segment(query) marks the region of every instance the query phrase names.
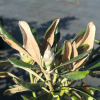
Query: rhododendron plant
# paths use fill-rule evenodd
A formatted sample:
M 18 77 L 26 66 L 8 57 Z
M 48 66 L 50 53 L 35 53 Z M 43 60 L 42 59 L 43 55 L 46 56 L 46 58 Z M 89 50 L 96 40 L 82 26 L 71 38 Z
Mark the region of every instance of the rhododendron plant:
M 94 49 L 94 40 L 96 44 L 100 44 L 100 40 L 96 39 L 95 38 L 95 34 L 96 28 L 92 21 L 88 24 L 86 29 L 82 29 L 78 34 L 71 42 L 66 40 L 65 39 L 64 43 L 61 48 L 58 49 L 59 42 L 60 38 L 60 32 L 58 26 L 60 19 L 56 19 L 47 30 L 45 33 L 42 44 L 39 40 L 38 34 L 36 34 L 36 30 L 34 28 L 32 31 L 27 23 L 23 21 L 19 21 L 19 26 L 23 36 L 23 46 L 18 42 L 0 25 L 0 35 L 6 43 L 7 43 L 13 48 L 19 51 L 20 59 L 20 60 L 15 59 L 11 58 L 7 60 L 9 61 L 4 61 L 0 62 L 0 64 L 3 64 L 9 62 L 13 67 L 17 67 L 29 72 L 30 78 L 30 82 L 26 82 L 22 80 L 13 74 L 8 72 L 0 72 L 0 78 L 9 77 L 13 77 L 13 79 L 16 84 L 8 87 L 10 88 L 4 91 L 4 95 L 13 94 L 18 92 L 27 91 L 32 91 L 33 96 L 20 95 L 25 100 L 68 100 L 69 97 L 72 100 L 96 100 L 98 99 L 94 96 L 94 92 L 93 89 L 99 90 L 100 92 L 100 88 L 96 86 L 91 86 L 85 83 L 83 80 L 87 75 L 90 75 L 94 77 L 98 77 L 98 75 L 100 68 L 100 62 L 99 64 L 100 58 L 99 59 L 100 51 L 100 47 Z M 42 88 L 45 92 L 38 96 L 36 90 L 41 91 Z M 79 82 L 77 81 L 81 82 L 81 85 L 77 86 L 73 85 L 74 83 Z

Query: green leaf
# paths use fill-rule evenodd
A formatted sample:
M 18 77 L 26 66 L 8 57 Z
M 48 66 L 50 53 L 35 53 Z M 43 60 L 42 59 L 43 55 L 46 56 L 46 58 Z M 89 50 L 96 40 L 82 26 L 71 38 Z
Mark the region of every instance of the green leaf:
M 27 82 L 20 80 L 22 79 L 13 78 L 13 80 L 14 80 L 16 84 L 20 85 L 29 90 L 34 91 L 38 90 L 42 88 L 44 86 L 45 82 L 39 82 L 35 84 L 34 84 Z
M 54 44 L 58 44 L 60 37 L 60 32 L 58 27 L 56 27 L 55 31 L 55 35 L 54 40 L 55 38 L 54 43 Z
M 96 44 L 100 45 L 100 40 L 95 38 L 94 41 Z
M 94 55 L 98 53 L 99 51 L 100 53 L 100 46 L 98 47 L 94 50 L 92 51 L 91 55 Z
M 85 44 L 79 47 L 78 48 L 77 50 L 79 50 L 87 48 L 89 45 L 87 44 Z
M 54 70 L 60 67 L 71 63 L 81 59 L 87 56 L 92 50 L 92 49 L 88 51 L 83 53 L 76 57 L 71 59 L 71 60 L 68 61 L 58 66 L 53 69 Z
M 53 100 L 53 95 L 50 93 L 45 93 L 36 98 L 36 100 Z
M 24 100 L 35 100 L 35 98 L 30 96 L 25 95 L 21 95 L 21 96 L 23 99 Z
M 34 65 L 29 64 L 24 62 L 20 60 L 13 59 L 9 59 L 9 60 L 14 66 L 19 67 L 29 68 L 35 70 L 42 70 L 38 67 L 37 67 Z
M 57 51 L 57 53 L 55 55 L 55 59 L 56 59 L 60 56 L 62 52 L 63 46 Z
M 70 80 L 79 80 L 85 78 L 89 73 L 89 71 L 77 71 L 73 72 L 70 72 L 64 75 L 61 75 L 61 76 Z
M 100 68 L 100 59 L 98 59 L 98 60 L 86 66 L 84 66 L 86 67 L 82 69 L 84 70 L 92 70 L 98 68 Z
M 19 68 L 23 69 L 37 77 L 43 81 L 45 80 L 42 78 L 35 72 L 29 68 L 22 67 L 20 66 L 16 66 Z M 15 65 L 14 67 L 16 67 Z
M 71 87 L 71 89 L 79 92 L 86 95 L 87 96 L 88 96 L 94 99 L 95 100 L 97 100 L 95 97 L 88 93 L 75 88 L 73 88 Z M 70 88 L 70 87 L 69 87 L 69 88 Z

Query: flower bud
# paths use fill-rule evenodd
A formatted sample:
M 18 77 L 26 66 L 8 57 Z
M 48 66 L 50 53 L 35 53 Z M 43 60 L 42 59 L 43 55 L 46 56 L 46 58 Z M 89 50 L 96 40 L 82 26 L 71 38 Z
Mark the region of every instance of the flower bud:
M 52 50 L 50 46 L 51 45 L 48 45 L 46 50 L 45 50 L 43 59 L 44 59 L 45 64 L 47 68 L 47 70 L 50 70 L 50 67 L 53 62 L 54 62 L 55 58 L 54 52 Z

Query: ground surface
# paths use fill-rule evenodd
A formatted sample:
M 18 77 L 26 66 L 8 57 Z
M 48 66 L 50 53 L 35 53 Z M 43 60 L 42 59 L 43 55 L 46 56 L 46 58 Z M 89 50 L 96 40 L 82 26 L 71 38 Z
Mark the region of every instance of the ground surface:
M 81 29 L 86 28 L 87 24 L 91 21 L 93 21 L 96 26 L 96 38 L 100 39 L 100 0 L 79 0 L 81 1 L 75 0 L 0 0 L 0 18 L 4 19 L 3 20 L 4 28 L 15 38 L 22 44 L 22 38 L 21 33 L 18 26 L 18 21 L 23 21 L 21 20 L 28 22 L 31 28 L 31 29 L 36 28 L 39 35 L 40 39 L 42 39 L 42 36 L 45 32 L 48 27 L 52 22 L 54 20 L 58 18 L 60 18 L 61 19 L 59 25 L 59 26 L 61 33 L 61 41 L 65 40 L 63 39 L 69 40 L 74 38 L 75 36 Z M 14 84 L 14 83 L 11 78 L 6 78 L 8 79 L 0 79 L 0 100 L 22 100 L 19 93 L 12 96 L 3 96 L 3 91 L 8 88 L 9 85 Z M 0 66 L 0 71 L 6 71 L 6 70 L 13 73 L 23 79 L 27 81 L 29 81 L 28 73 L 27 73 L 20 69 L 10 68 L 12 67 L 6 67 L 2 66 L 1 68 Z M 99 86 L 100 82 L 100 81 L 96 79 L 97 78 L 92 79 L 89 77 L 88 77 L 85 79 L 84 80 L 91 85 L 94 85 Z M 12 49 L 11 51 L 7 51 L 3 52 L 6 54 L 7 52 L 7 55 L 3 57 L 13 57 L 12 55 L 14 51 Z M 10 48 L 5 42 L 4 45 L 4 50 L 10 49 Z M 95 96 L 100 96 L 100 93 L 96 91 Z M 27 92 L 23 93 L 25 94 L 26 93 L 27 95 Z

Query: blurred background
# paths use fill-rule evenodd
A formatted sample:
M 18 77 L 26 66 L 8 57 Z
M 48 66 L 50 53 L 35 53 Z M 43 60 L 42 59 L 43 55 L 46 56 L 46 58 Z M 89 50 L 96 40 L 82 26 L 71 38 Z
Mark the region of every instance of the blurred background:
M 66 40 L 70 40 L 74 38 L 78 33 L 81 29 L 86 28 L 88 23 L 92 21 L 95 24 L 96 28 L 96 38 L 99 39 L 100 39 L 100 0 L 0 0 L 0 22 L 7 31 L 18 41 L 22 44 L 22 36 L 20 30 L 18 26 L 18 21 L 25 21 L 30 25 L 31 29 L 35 28 L 37 30 L 39 37 L 41 40 L 42 41 L 43 34 L 44 34 L 46 30 L 55 19 L 60 18 L 60 21 L 58 26 L 60 30 L 61 35 L 60 42 L 63 42 L 66 38 Z M 31 95 L 31 92 L 27 92 L 19 93 L 12 95 L 7 96 L 3 96 L 3 92 L 8 88 L 8 86 L 15 84 L 12 79 L 13 78 L 9 78 L 1 79 L 0 77 L 0 100 L 21 100 L 23 99 L 19 96 L 22 94 L 27 94 L 27 93 Z M 16 51 L 9 46 L 4 42 L 3 42 L 1 38 L 0 39 L 0 60 L 10 58 L 19 58 L 13 55 Z M 20 69 L 8 66 L 0 66 L 0 71 L 8 71 L 16 75 L 22 79 L 26 81 L 29 81 L 29 77 L 28 73 Z M 100 86 L 100 80 L 96 78 L 92 78 L 88 76 L 83 80 L 88 84 L 91 85 Z M 100 94 L 100 93 L 96 91 L 95 94 L 96 98 L 98 96 L 99 98 Z M 97 45 L 94 46 L 97 47 Z

